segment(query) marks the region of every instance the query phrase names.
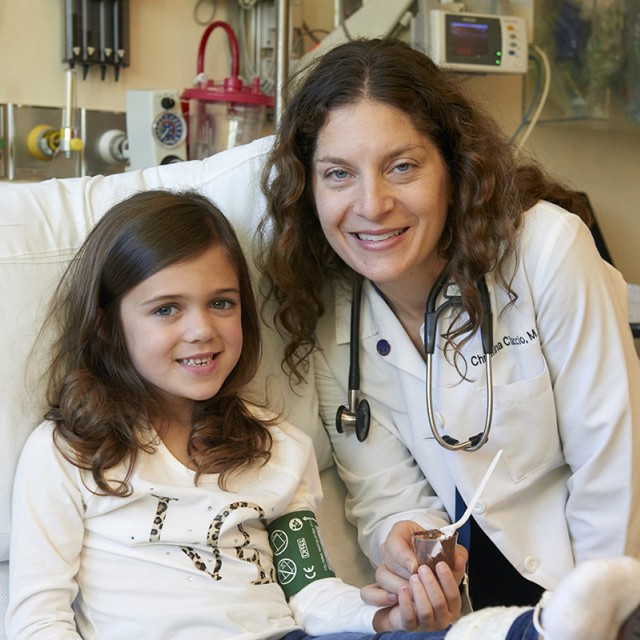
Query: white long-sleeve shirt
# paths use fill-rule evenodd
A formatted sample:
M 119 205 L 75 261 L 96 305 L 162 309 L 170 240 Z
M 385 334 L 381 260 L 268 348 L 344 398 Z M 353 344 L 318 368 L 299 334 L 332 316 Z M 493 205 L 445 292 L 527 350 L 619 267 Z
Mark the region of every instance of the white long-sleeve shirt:
M 232 478 L 228 491 L 219 489 L 216 474 L 204 476 L 196 487 L 193 473 L 176 459 L 157 438 L 154 454 L 141 453 L 130 481 L 134 490 L 129 497 L 95 496 L 91 475 L 69 463 L 52 444 L 52 423 L 45 422 L 30 436 L 22 452 L 15 483 L 11 550 L 10 603 L 6 621 L 10 640 L 34 639 L 78 640 L 151 638 L 171 640 L 212 638 L 241 640 L 276 639 L 299 627 L 318 635 L 340 630 L 371 631 L 374 608 L 361 602 L 359 590 L 333 578 L 314 581 L 287 601 L 275 579 L 273 557 L 265 525 L 282 514 L 301 510 L 314 510 L 321 498 L 321 488 L 311 440 L 287 423 L 272 428 L 274 443 L 270 461 Z M 123 466 L 109 471 L 110 477 L 123 477 Z

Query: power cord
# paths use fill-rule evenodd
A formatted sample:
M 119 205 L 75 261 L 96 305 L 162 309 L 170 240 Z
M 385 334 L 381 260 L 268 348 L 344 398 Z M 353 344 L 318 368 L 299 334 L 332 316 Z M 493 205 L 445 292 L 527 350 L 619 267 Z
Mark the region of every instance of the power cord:
M 544 51 L 536 45 L 531 45 L 538 57 L 530 56 L 528 57 L 535 63 L 537 72 L 536 81 L 533 94 L 528 109 L 524 114 L 520 124 L 511 139 L 511 143 L 515 145 L 518 150 L 522 149 L 539 119 L 542 111 L 546 103 L 551 82 L 551 71 L 548 59 Z M 525 128 L 521 138 L 516 142 L 519 134 Z M 529 117 L 537 101 L 537 105 L 530 119 Z M 544 84 L 540 83 L 543 78 Z

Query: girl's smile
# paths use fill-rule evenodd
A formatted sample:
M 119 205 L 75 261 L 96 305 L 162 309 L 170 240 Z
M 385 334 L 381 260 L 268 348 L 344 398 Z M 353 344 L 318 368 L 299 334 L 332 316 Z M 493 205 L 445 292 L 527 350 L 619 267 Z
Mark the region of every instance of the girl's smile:
M 183 366 L 188 370 L 197 375 L 205 375 L 211 372 L 215 367 L 215 362 L 218 354 L 211 353 L 209 354 L 205 354 L 178 359 L 178 363 Z

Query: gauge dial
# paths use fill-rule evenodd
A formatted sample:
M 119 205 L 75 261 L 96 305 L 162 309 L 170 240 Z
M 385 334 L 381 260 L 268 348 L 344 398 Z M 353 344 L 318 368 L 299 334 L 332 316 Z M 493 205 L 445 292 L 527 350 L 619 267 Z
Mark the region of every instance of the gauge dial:
M 152 128 L 153 134 L 159 143 L 165 147 L 169 148 L 174 147 L 181 143 L 185 139 L 186 133 L 186 128 L 184 119 L 178 115 L 172 112 L 163 112 L 156 117 L 153 123 Z

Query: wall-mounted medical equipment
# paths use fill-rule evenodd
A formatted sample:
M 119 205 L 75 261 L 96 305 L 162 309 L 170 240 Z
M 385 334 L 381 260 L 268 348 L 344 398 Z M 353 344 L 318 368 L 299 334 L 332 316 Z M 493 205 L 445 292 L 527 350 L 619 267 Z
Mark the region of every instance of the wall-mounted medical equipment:
M 108 66 L 114 69 L 115 81 L 119 79 L 120 69 L 130 64 L 129 32 L 129 0 L 65 0 L 65 44 L 64 59 L 72 67 L 80 65 L 83 69 L 83 77 L 86 77 L 91 66 L 99 66 L 103 81 L 106 76 Z
M 2 107 L 3 125 L 5 132 L 5 177 L 10 180 L 40 181 L 49 178 L 49 166 L 59 142 L 60 126 L 62 115 L 62 107 L 48 107 L 20 105 L 9 103 Z
M 178 91 L 169 90 L 128 90 L 126 96 L 126 126 L 131 170 L 140 169 L 187 160 L 187 124 L 182 112 Z
M 63 108 L 6 103 L 0 106 L 0 131 L 2 135 L 2 147 L 0 157 L 0 178 L 23 181 L 40 181 L 53 177 L 52 161 L 61 139 L 60 124 L 63 120 Z M 107 175 L 123 172 L 128 163 L 127 138 L 125 131 L 125 113 L 79 108 L 79 137 L 83 142 L 83 148 L 79 151 L 81 163 L 79 176 Z
M 237 38 L 231 26 L 223 21 L 215 21 L 206 28 L 200 42 L 197 63 L 197 74 L 192 88 L 186 88 L 180 97 L 189 104 L 189 140 L 188 153 L 189 159 L 203 159 L 217 152 L 250 142 L 262 135 L 268 107 L 272 108 L 274 104 L 274 97 L 260 92 L 260 80 L 257 76 L 247 85 L 239 76 L 239 52 Z M 215 28 L 221 28 L 227 33 L 231 54 L 231 75 L 220 84 L 208 79 L 204 72 L 204 58 L 208 39 Z
M 437 9 L 429 11 L 430 35 L 427 51 L 437 65 L 457 71 L 476 73 L 526 73 L 528 66 L 527 24 L 524 18 L 518 16 L 490 15 L 445 11 Z

